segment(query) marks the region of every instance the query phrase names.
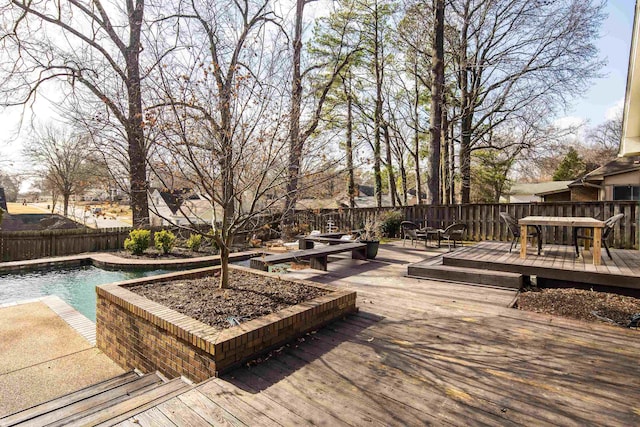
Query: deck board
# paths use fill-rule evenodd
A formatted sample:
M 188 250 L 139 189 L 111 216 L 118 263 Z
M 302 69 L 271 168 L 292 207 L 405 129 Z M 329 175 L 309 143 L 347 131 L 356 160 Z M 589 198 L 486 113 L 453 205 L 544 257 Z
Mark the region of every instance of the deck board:
M 540 277 L 566 281 L 579 282 L 595 285 L 611 286 L 635 289 L 640 289 L 640 251 L 634 250 L 611 249 L 612 260 L 605 254 L 601 265 L 597 266 L 593 265 L 590 251 L 582 252 L 581 256 L 576 258 L 575 253 L 572 246 L 560 245 L 544 245 L 542 255 L 528 253 L 526 259 L 519 258 L 519 253 L 508 253 L 509 244 L 498 242 L 481 242 L 462 251 L 454 251 L 443 255 L 443 264 L 453 266 L 512 272 L 523 274 L 527 276 L 534 275 Z M 421 266 L 420 262 L 414 266 Z
M 404 277 L 407 263 L 386 262 L 398 258 L 398 252 L 408 262 L 435 262 L 428 251 L 410 251 L 392 252 L 383 245 L 379 251 L 384 262 L 338 260 L 342 267 L 329 272 L 302 270 L 288 275 L 357 291 L 360 312 L 327 326 L 284 348 L 262 363 L 237 369 L 219 378 L 208 380 L 189 393 L 200 393 L 194 412 L 202 416 L 202 408 L 211 406 L 241 423 L 255 425 L 640 425 L 640 377 L 636 374 L 640 342 L 638 332 L 601 324 L 584 322 L 506 308 L 515 293 L 510 291 Z M 567 267 L 585 270 L 586 259 L 576 262 L 571 247 L 545 247 L 551 251 L 526 268 Z M 446 254 L 467 256 L 481 263 L 491 263 L 494 252 L 509 248 L 494 243 L 484 247 L 476 245 Z M 613 265 L 622 270 L 620 260 L 637 259 L 629 252 L 615 256 Z M 499 252 L 494 257 L 503 261 L 518 258 L 518 253 Z M 187 394 L 177 398 L 189 405 Z M 163 415 L 171 418 L 171 411 L 164 411 Z

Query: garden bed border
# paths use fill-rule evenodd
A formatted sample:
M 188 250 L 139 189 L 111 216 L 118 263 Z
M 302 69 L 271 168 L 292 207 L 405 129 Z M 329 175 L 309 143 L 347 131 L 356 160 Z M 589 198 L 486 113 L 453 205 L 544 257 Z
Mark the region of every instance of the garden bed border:
M 190 279 L 214 275 L 221 267 L 216 266 L 96 286 L 97 298 L 96 331 L 98 348 L 125 369 L 138 369 L 143 372 L 158 371 L 170 378 L 184 376 L 195 382 L 200 382 L 224 372 L 324 325 L 358 310 L 356 306 L 356 292 L 302 280 L 282 278 L 280 279 L 328 290 L 327 294 L 265 316 L 242 323 L 235 327 L 219 330 L 128 290 L 130 286 L 173 280 Z M 276 274 L 262 272 L 239 266 L 228 266 L 234 269 L 271 277 L 280 277 Z

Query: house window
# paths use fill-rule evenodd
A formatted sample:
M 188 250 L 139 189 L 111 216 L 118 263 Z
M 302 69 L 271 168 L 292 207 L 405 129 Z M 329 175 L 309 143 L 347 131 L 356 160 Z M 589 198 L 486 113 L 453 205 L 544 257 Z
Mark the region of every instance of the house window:
M 632 186 L 629 185 L 625 186 L 614 186 L 613 191 L 613 200 L 640 200 L 640 186 Z

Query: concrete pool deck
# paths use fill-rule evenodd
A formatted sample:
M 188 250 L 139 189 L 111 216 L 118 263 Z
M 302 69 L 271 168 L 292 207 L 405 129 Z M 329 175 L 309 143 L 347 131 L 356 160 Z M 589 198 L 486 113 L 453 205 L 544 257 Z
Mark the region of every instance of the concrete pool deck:
M 95 328 L 91 322 L 57 297 L 50 296 L 27 302 L 0 305 L 0 416 L 18 411 L 80 389 L 120 374 L 125 371 L 95 347 Z

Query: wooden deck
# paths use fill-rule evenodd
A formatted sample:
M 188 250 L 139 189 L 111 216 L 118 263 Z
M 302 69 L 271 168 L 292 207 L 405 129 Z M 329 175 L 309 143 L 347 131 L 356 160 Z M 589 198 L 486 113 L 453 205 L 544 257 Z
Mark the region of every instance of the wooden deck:
M 119 425 L 322 425 L 331 426 L 354 425 L 640 425 L 639 332 L 601 324 L 590 324 L 507 308 L 516 293 L 512 291 L 467 286 L 404 277 L 408 263 L 418 261 L 429 254 L 422 249 L 404 248 L 399 243 L 391 250 L 382 246 L 376 262 L 345 260 L 335 261 L 330 272 L 305 270 L 290 275 L 357 290 L 360 313 L 330 325 L 283 349 L 255 366 L 240 368 L 223 377 L 209 380 L 190 391 L 131 418 Z
M 514 250 L 509 254 L 509 243 L 497 242 L 481 242 L 443 255 L 442 265 L 519 273 L 529 276 L 534 275 L 538 278 L 605 286 L 613 286 L 623 288 L 640 289 L 640 250 L 631 250 L 611 249 L 612 260 L 604 253 L 602 259 L 602 264 L 597 266 L 593 265 L 591 253 L 581 251 L 582 256 L 576 259 L 574 247 L 565 245 L 544 245 L 542 255 L 537 255 L 533 250 L 527 253 L 526 259 L 519 258 L 519 250 Z M 422 261 L 427 265 L 430 261 Z

